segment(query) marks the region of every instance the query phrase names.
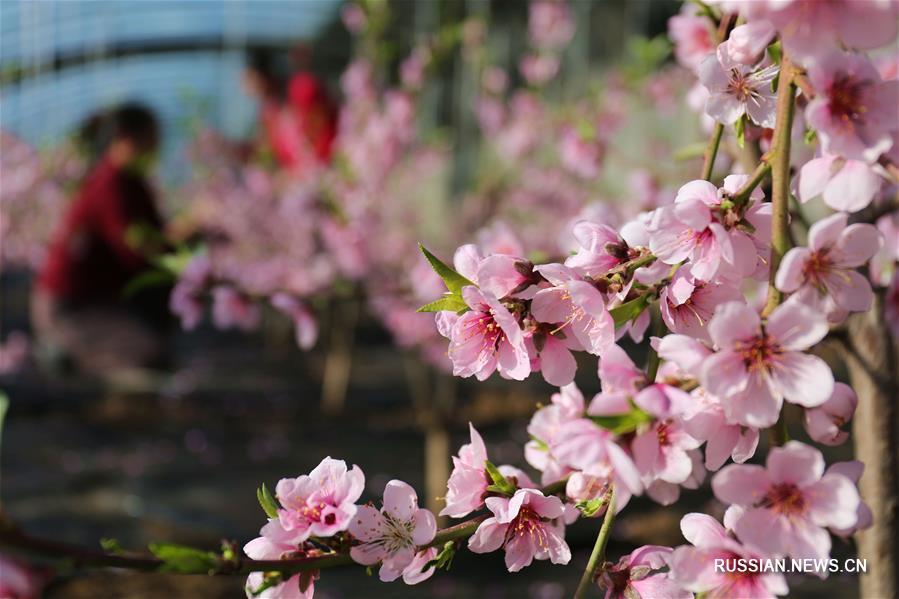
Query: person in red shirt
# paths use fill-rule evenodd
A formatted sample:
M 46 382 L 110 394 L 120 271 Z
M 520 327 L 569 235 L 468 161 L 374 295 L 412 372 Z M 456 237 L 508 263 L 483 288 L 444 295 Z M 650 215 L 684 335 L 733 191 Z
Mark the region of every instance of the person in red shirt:
M 163 347 L 162 318 L 165 303 L 148 295 L 138 300 L 123 297 L 126 285 L 149 266 L 148 257 L 162 248 L 162 221 L 156 207 L 153 192 L 144 175 L 158 148 L 159 135 L 156 118 L 150 110 L 138 104 L 128 104 L 104 113 L 89 120 L 81 135 L 99 157 L 70 204 L 52 241 L 32 298 L 32 321 L 42 343 L 75 362 L 79 369 L 94 372 L 122 366 L 147 366 L 159 361 Z
M 287 96 L 290 105 L 299 120 L 299 124 L 304 137 L 312 148 L 314 155 L 320 163 L 326 163 L 330 161 L 333 143 L 337 132 L 337 110 L 324 85 L 311 71 L 312 47 L 306 44 L 298 44 L 291 50 L 291 60 L 295 71 L 288 83 Z
M 281 167 L 299 173 L 306 172 L 330 160 L 333 141 L 336 134 L 336 111 L 328 96 L 324 85 L 311 73 L 305 70 L 295 73 L 287 83 L 279 72 L 274 55 L 270 51 L 256 50 L 249 54 L 244 76 L 244 88 L 259 101 L 259 117 L 264 144 Z M 294 50 L 294 60 L 304 70 L 308 59 L 308 54 L 301 50 Z

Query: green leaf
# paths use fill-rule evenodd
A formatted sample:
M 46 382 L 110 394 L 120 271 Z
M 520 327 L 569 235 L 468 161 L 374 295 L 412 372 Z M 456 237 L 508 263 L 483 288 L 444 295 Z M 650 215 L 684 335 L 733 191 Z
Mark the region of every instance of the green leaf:
M 120 544 L 118 540 L 114 538 L 101 538 L 100 541 L 101 548 L 108 553 L 115 554 L 120 554 L 124 553 L 124 551 Z
M 586 517 L 595 517 L 604 513 L 608 503 L 608 497 L 604 495 L 604 496 L 586 501 L 578 502 L 575 507 L 581 511 Z
M 271 494 L 264 482 L 257 491 L 257 500 L 264 511 L 269 518 L 278 518 L 278 513 L 279 505 L 277 501 Z
M 514 485 L 499 471 L 497 467 L 488 460 L 485 460 L 485 468 L 493 483 L 492 485 L 488 486 L 488 490 L 492 490 L 498 493 L 511 496 L 515 493 L 516 489 Z
M 768 46 L 767 51 L 768 55 L 771 59 L 774 64 L 780 64 L 782 57 L 782 50 L 780 40 Z
M 430 312 L 451 311 L 457 313 L 467 311 L 469 308 L 459 294 L 447 294 L 439 299 L 424 305 L 417 309 L 417 312 Z
M 145 271 L 129 280 L 122 292 L 124 298 L 130 298 L 142 291 L 149 288 L 163 286 L 175 282 L 175 275 L 171 272 L 167 270 L 154 269 Z
M 220 563 L 218 556 L 214 553 L 180 545 L 164 543 L 149 544 L 149 549 L 153 555 L 164 562 L 162 571 L 173 572 L 183 574 L 206 574 L 217 569 Z
M 448 541 L 444 545 L 440 552 L 435 557 L 435 558 L 429 561 L 422 567 L 421 572 L 422 574 L 431 568 L 449 570 L 456 552 L 456 542 L 452 541 Z
M 532 442 L 533 442 L 537 445 L 537 449 L 541 451 L 548 451 L 549 447 L 546 442 L 538 438 L 533 435 L 529 435 Z
M 274 587 L 282 583 L 283 579 L 281 573 L 275 572 L 268 572 L 263 574 L 263 582 L 257 589 L 250 589 L 250 594 L 254 597 L 261 595 L 264 591 Z
M 649 299 L 648 295 L 642 295 L 638 297 L 609 310 L 613 318 L 614 322 L 616 328 L 621 326 L 628 322 L 637 319 L 649 303 Z
M 642 425 L 652 422 L 652 417 L 632 403 L 631 411 L 624 414 L 611 416 L 590 416 L 589 418 L 597 425 L 617 435 L 626 434 L 636 431 Z
M 157 256 L 153 261 L 155 265 L 176 275 L 181 273 L 195 256 L 205 251 L 203 247 L 193 249 L 185 246 L 178 249 L 177 251 Z
M 804 137 L 804 141 L 806 145 L 812 145 L 816 142 L 817 138 L 817 133 L 815 129 L 811 128 L 807 128 Z
M 460 294 L 462 287 L 473 285 L 475 284 L 445 264 L 432 254 L 421 244 L 419 244 L 420 249 L 433 269 L 441 278 L 451 294 Z
M 738 146 L 743 149 L 745 145 L 746 116 L 742 115 L 734 124 Z

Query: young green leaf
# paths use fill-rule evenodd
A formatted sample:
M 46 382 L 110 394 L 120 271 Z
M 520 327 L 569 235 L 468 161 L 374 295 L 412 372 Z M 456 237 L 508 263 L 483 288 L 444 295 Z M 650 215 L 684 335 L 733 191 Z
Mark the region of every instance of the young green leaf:
M 462 288 L 474 284 L 466 278 L 445 264 L 430 252 L 421 244 L 419 244 L 420 249 L 433 269 L 441 278 L 451 294 L 459 294 Z
M 652 422 L 652 417 L 635 405 L 632 404 L 631 411 L 623 414 L 610 416 L 590 416 L 589 418 L 600 427 L 618 435 L 631 433 L 636 431 L 642 425 Z
M 450 311 L 458 313 L 467 311 L 469 308 L 458 294 L 446 294 L 444 297 L 424 305 L 417 309 L 417 312 L 431 312 Z
M 485 460 L 485 468 L 493 483 L 492 485 L 488 486 L 488 489 L 509 496 L 514 495 L 516 488 L 498 469 L 497 467 L 488 460 Z
M 628 322 L 637 319 L 649 303 L 649 299 L 648 295 L 642 295 L 638 297 L 609 310 L 614 322 L 616 328 L 621 326 Z
M 273 518 L 278 518 L 278 513 L 279 505 L 276 499 L 270 493 L 264 482 L 257 491 L 257 499 L 260 505 L 268 517 Z
M 738 146 L 743 149 L 745 145 L 746 116 L 742 115 L 734 124 Z
M 174 572 L 182 574 L 207 574 L 217 569 L 220 564 L 219 557 L 214 553 L 180 545 L 165 543 L 155 543 L 149 545 L 149 549 L 153 555 L 164 562 L 162 571 Z

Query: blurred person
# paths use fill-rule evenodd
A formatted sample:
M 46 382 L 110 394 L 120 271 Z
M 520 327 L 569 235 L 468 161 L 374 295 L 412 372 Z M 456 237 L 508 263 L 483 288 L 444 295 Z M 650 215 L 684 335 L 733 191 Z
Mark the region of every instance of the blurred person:
M 322 163 L 327 163 L 331 158 L 333 142 L 337 131 L 337 110 L 323 82 L 311 72 L 312 56 L 312 47 L 307 44 L 297 44 L 291 51 L 290 56 L 294 72 L 289 81 L 287 91 L 290 105 L 299 119 L 302 132 L 307 142 L 312 148 L 316 159 Z
M 289 79 L 285 78 L 273 51 L 258 49 L 249 53 L 243 79 L 243 83 L 247 93 L 259 101 L 259 118 L 263 144 L 280 166 L 295 172 L 308 171 L 330 159 L 333 140 L 336 134 L 336 111 L 328 96 L 324 86 L 308 69 L 310 53 L 308 46 L 300 45 L 291 54 L 296 71 Z
M 139 104 L 126 104 L 87 119 L 79 132 L 80 139 L 95 161 L 72 200 L 52 241 L 32 298 L 32 321 L 41 346 L 52 356 L 70 360 L 79 370 L 96 374 L 113 368 L 157 366 L 164 354 L 167 311 L 164 289 L 156 289 L 125 298 L 126 285 L 150 266 L 149 258 L 164 249 L 162 223 L 147 176 L 159 144 L 159 128 L 154 112 Z

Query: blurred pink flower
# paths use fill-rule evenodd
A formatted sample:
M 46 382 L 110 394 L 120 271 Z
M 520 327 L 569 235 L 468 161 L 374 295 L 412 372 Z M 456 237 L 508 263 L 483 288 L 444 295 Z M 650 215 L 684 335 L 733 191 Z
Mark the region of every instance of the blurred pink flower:
M 743 546 L 715 519 L 705 514 L 689 513 L 681 519 L 681 529 L 683 536 L 693 545 L 676 547 L 670 561 L 671 577 L 688 590 L 712 599 L 721 599 L 732 597 L 763 599 L 787 594 L 789 590 L 783 574 L 738 571 L 736 564 L 740 561 L 755 561 L 760 569 L 766 556 Z M 721 571 L 715 565 L 718 560 L 725 560 L 725 571 Z M 728 568 L 728 561 L 731 565 L 732 571 Z
M 893 146 L 892 134 L 899 126 L 899 121 L 896 117 L 896 107 L 899 103 L 899 81 L 882 81 L 875 67 L 865 55 L 831 52 L 813 62 L 808 68 L 808 77 L 816 92 L 816 96 L 810 101 L 805 111 L 807 123 L 816 130 L 824 152 L 839 155 L 847 159 L 862 160 L 871 163 Z
M 801 167 L 798 179 L 798 197 L 802 203 L 820 195 L 828 206 L 836 210 L 855 212 L 863 209 L 869 205 L 881 188 L 884 180 L 872 166 L 861 160 L 848 160 L 835 155 L 829 154 L 811 160 Z
M 667 547 L 648 545 L 638 548 L 629 554 L 622 557 L 612 566 L 604 569 L 598 580 L 599 587 L 605 590 L 605 599 L 630 599 L 634 597 L 641 597 L 657 599 L 691 599 L 693 595 L 675 582 L 665 570 L 671 557 L 672 549 Z
M 675 57 L 681 65 L 692 70 L 697 69 L 703 59 L 715 50 L 711 21 L 705 16 L 698 15 L 691 12 L 692 6 L 685 4 L 680 14 L 669 18 L 667 26 L 669 37 L 674 45 Z
M 803 423 L 806 431 L 811 439 L 821 444 L 833 446 L 843 444 L 848 438 L 850 434 L 841 428 L 852 419 L 858 403 L 858 398 L 853 389 L 844 383 L 836 382 L 833 393 L 828 401 L 818 407 L 805 410 Z
M 258 306 L 247 297 L 232 287 L 221 285 L 213 288 L 211 293 L 213 298 L 212 315 L 215 326 L 222 329 L 238 328 L 245 331 L 253 330 L 258 326 L 261 316 Z M 178 304 L 179 309 L 184 307 Z

